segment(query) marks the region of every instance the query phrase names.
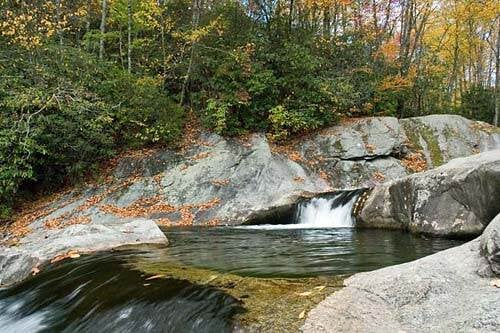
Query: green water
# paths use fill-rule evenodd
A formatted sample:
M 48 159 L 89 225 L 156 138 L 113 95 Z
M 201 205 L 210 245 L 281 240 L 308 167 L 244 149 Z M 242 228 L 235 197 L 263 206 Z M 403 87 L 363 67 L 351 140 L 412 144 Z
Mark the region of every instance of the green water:
M 375 230 L 359 230 L 352 228 L 310 229 L 280 229 L 276 226 L 262 227 L 246 228 L 219 228 L 167 229 L 163 230 L 173 246 L 166 249 L 163 255 L 170 258 L 174 258 L 188 265 L 248 276 L 267 277 L 308 277 L 322 275 L 342 275 L 372 270 L 387 266 L 408 262 L 463 243 L 462 241 L 434 238 L 429 239 L 397 231 Z

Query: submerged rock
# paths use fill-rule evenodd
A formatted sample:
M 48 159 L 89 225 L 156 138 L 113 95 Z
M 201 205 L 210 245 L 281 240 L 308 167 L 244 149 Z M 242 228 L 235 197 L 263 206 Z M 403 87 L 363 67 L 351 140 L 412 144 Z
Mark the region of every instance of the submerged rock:
M 455 159 L 440 167 L 426 172 L 412 175 L 375 187 L 365 203 L 359 215 L 359 227 L 405 229 L 411 232 L 429 234 L 439 236 L 476 236 L 480 234 L 493 217 L 500 212 L 500 150 L 495 150 L 463 158 Z
M 488 268 L 489 263 L 481 254 L 480 248 L 487 244 L 487 258 L 493 261 L 492 268 L 496 267 L 498 257 L 490 256 L 491 244 L 498 250 L 500 243 L 496 231 L 500 221 L 497 217 L 490 230 L 485 231 L 482 237 L 460 246 L 408 263 L 365 273 L 356 274 L 344 282 L 345 288 L 331 295 L 310 312 L 303 327 L 303 332 L 483 332 L 495 332 L 500 330 L 500 317 L 497 310 L 500 306 L 499 289 L 493 285 L 497 279 Z

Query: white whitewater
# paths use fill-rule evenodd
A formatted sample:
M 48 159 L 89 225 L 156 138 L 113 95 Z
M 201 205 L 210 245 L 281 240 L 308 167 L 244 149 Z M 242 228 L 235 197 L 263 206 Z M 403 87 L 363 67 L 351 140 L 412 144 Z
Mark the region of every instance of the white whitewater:
M 340 194 L 330 198 L 313 198 L 310 200 L 299 204 L 297 215 L 297 220 L 298 224 L 305 228 L 350 228 L 354 227 L 355 221 L 351 211 L 358 196 L 354 196 L 344 203 L 341 199 L 342 194 Z
M 352 192 L 342 192 L 326 197 L 318 197 L 306 200 L 298 204 L 295 219 L 295 223 L 291 224 L 275 224 L 253 225 L 238 227 L 237 228 L 270 230 L 285 229 L 308 229 L 331 228 L 353 228 L 355 224 L 355 219 L 352 214 L 353 207 L 359 195 L 357 190 Z

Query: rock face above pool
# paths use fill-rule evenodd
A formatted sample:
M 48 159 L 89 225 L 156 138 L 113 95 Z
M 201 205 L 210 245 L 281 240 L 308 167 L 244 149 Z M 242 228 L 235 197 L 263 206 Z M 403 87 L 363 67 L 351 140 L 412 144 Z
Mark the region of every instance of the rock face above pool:
M 500 240 L 496 232 L 500 227 L 500 214 L 495 219 L 481 237 L 463 245 L 408 263 L 365 273 L 356 274 L 344 282 L 346 287 L 331 295 L 310 312 L 303 328 L 303 332 L 498 332 L 500 328 L 500 317 L 497 312 L 500 307 L 500 277 L 492 272 L 498 269 L 498 250 L 500 246 Z
M 405 176 L 412 172 L 440 165 L 454 158 L 466 156 L 482 151 L 500 149 L 500 132 L 487 124 L 449 115 L 439 115 L 399 120 L 389 117 L 355 119 L 281 145 L 270 144 L 263 134 L 254 134 L 245 139 L 223 138 L 214 134 L 201 133 L 194 143 L 181 151 L 159 150 L 122 157 L 116 163 L 105 183 L 70 192 L 48 203 L 44 208 L 49 214 L 38 214 L 33 220 L 37 221 L 83 219 L 112 221 L 128 217 L 152 219 L 161 224 L 240 224 L 263 212 L 294 203 L 300 195 L 329 191 L 333 189 L 347 189 L 369 187 Z
M 359 216 L 359 227 L 405 229 L 415 233 L 422 233 L 437 236 L 444 236 L 467 237 L 479 235 L 494 216 L 500 212 L 500 150 L 494 150 L 467 157 L 456 159 L 438 168 L 429 171 L 408 176 L 382 185 L 376 186 L 368 197 Z

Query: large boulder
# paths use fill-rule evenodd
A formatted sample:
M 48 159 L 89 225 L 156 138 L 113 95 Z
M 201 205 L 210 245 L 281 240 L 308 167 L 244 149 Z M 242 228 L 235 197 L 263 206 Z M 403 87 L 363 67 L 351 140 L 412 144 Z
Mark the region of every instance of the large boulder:
M 479 235 L 494 216 L 500 212 L 500 150 L 495 150 L 467 157 L 455 159 L 440 167 L 423 173 L 415 174 L 375 187 L 372 191 L 358 216 L 358 227 L 404 229 L 412 232 L 442 236 L 466 237 Z
M 481 250 L 483 255 L 488 261 L 493 272 L 500 275 L 500 213 L 487 227 L 483 233 L 481 237 Z
M 257 213 L 292 204 L 301 194 L 311 192 L 316 193 L 328 190 L 329 186 L 325 181 L 296 162 L 273 152 L 265 136 L 261 134 L 255 134 L 245 141 L 226 139 L 214 134 L 202 134 L 199 143 L 176 157 L 176 163 L 163 170 L 154 177 L 143 177 L 123 189 L 112 194 L 102 202 L 106 205 L 114 205 L 120 208 L 130 208 L 143 198 L 159 196 L 157 206 L 162 209 L 161 203 L 172 206 L 170 210 L 156 209 L 154 204 L 147 217 L 183 224 L 239 224 L 251 218 Z M 122 166 L 117 168 L 122 175 Z
M 490 241 L 490 235 L 484 232 L 484 240 L 477 239 L 458 247 L 446 250 L 410 263 L 389 267 L 371 272 L 356 274 L 344 281 L 344 288 L 328 297 L 309 313 L 303 328 L 303 332 L 462 332 L 500 332 L 500 317 L 497 310 L 500 306 L 499 290 L 497 286 L 500 282 L 491 272 L 488 261 L 480 254 L 481 243 Z M 497 236 L 494 237 L 497 250 L 499 245 Z M 499 219 L 494 229 L 498 230 Z
M 425 157 L 429 168 L 437 167 L 454 158 L 468 156 L 479 152 L 497 149 L 500 149 L 500 130 L 485 123 L 469 120 L 457 115 L 429 115 L 429 116 L 410 118 L 400 120 L 400 123 L 412 148 L 421 150 Z
M 169 244 L 164 234 L 152 220 L 136 219 L 123 219 L 119 221 L 106 221 L 94 222 L 89 220 L 87 224 L 75 224 L 56 227 L 52 226 L 47 227 L 38 222 L 30 225 L 31 231 L 14 246 L 10 247 L 0 247 L 0 286 L 15 283 L 29 276 L 35 268 L 57 257 L 64 257 L 68 252 L 79 253 L 92 252 L 110 249 L 126 245 L 149 244 Z
M 370 187 L 390 180 L 397 179 L 423 168 L 430 169 L 441 165 L 452 159 L 490 150 L 500 149 L 500 130 L 482 122 L 472 121 L 462 117 L 453 115 L 432 115 L 423 117 L 410 118 L 399 120 L 392 117 L 383 117 L 352 119 L 308 137 L 299 139 L 293 145 L 304 161 L 314 170 L 325 175 L 332 187 L 346 189 L 351 188 Z M 411 165 L 419 160 L 420 166 L 416 168 Z

